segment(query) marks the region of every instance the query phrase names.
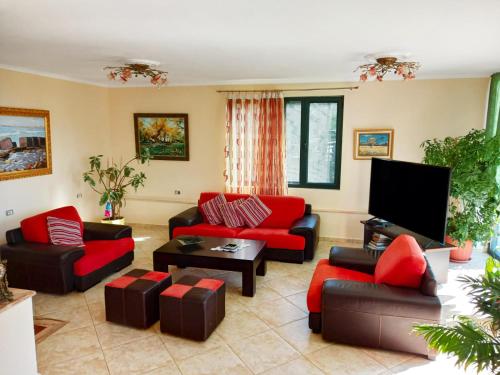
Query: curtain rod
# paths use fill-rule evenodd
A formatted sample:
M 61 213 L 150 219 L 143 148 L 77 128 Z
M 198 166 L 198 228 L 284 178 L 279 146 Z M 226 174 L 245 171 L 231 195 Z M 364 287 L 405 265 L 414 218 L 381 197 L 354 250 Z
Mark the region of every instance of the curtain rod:
M 270 92 L 275 91 L 290 92 L 295 91 L 293 92 L 302 91 L 313 91 L 334 90 L 354 90 L 359 89 L 359 86 L 352 86 L 350 87 L 342 87 L 320 88 L 309 88 L 287 89 L 283 89 L 261 90 L 218 90 L 215 92 L 220 93 L 228 93 L 249 92 Z

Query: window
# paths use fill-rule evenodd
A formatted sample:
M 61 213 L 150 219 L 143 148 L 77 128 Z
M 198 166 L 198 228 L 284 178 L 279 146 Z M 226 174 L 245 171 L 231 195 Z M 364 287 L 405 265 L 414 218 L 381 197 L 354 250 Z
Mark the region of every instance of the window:
M 288 187 L 335 189 L 340 189 L 341 144 L 342 136 L 343 96 L 335 97 L 301 97 L 285 98 L 286 142 Z

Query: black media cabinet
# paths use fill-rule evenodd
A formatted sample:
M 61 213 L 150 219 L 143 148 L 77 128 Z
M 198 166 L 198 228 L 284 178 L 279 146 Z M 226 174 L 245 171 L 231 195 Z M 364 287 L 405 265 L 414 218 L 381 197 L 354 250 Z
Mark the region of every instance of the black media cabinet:
M 407 234 L 413 236 L 424 252 L 426 257 L 432 268 L 438 283 L 447 283 L 450 251 L 454 246 L 448 243 L 442 244 L 399 226 L 393 224 L 385 225 L 380 225 L 375 222 L 365 221 L 360 221 L 364 226 L 364 247 L 365 251 L 368 251 L 376 256 L 380 256 L 383 251 L 374 251 L 366 247 L 371 240 L 374 233 L 378 233 L 386 236 L 392 239 L 396 238 L 399 234 Z

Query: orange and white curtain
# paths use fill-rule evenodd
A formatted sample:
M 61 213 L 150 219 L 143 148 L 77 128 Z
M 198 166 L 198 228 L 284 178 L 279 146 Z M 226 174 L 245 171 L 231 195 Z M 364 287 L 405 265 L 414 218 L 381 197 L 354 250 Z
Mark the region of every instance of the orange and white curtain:
M 250 93 L 235 93 L 228 96 L 226 107 L 225 185 L 227 192 L 239 193 L 273 195 L 285 195 L 287 191 L 285 152 L 284 102 L 281 92 L 272 92 Z

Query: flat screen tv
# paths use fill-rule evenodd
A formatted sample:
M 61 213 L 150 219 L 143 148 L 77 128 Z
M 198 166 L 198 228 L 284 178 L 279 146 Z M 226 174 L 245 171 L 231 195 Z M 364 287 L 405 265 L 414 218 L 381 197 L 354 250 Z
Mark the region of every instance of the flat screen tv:
M 369 206 L 369 214 L 397 225 L 433 240 L 443 243 L 446 231 L 451 172 L 450 168 L 431 166 L 422 164 L 373 158 L 371 166 L 371 172 Z

